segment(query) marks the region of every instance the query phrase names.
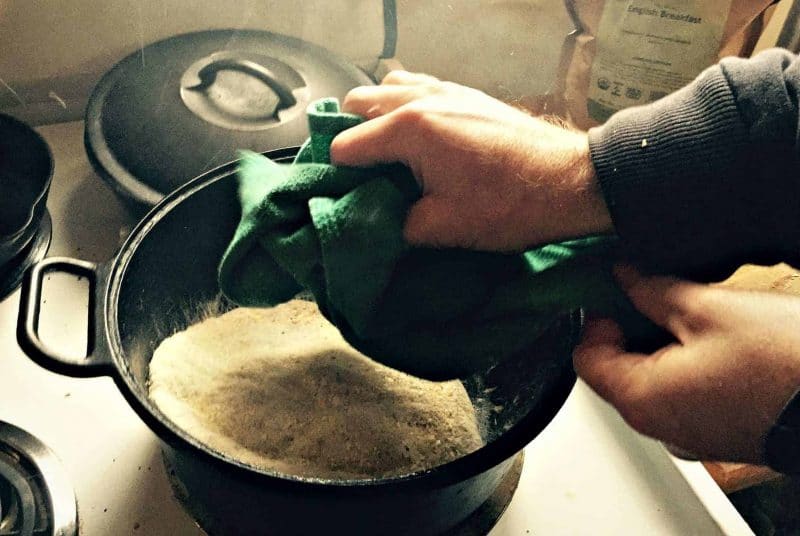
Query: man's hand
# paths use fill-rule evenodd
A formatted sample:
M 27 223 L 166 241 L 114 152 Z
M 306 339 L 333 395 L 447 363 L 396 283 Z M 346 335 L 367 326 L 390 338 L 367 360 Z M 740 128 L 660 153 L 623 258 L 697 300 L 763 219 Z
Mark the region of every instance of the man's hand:
M 587 323 L 582 341 L 575 350 L 574 359 L 577 372 L 598 394 L 612 404 L 633 428 L 687 453 L 706 459 L 763 463 L 763 438 L 800 383 L 800 298 L 782 294 L 727 289 L 722 287 L 697 284 L 665 277 L 643 277 L 629 268 L 618 270 L 617 277 L 636 307 L 655 322 L 671 332 L 678 342 L 649 355 L 624 352 L 624 338 L 617 324 L 607 319 L 593 319 Z
M 411 209 L 406 220 L 405 233 L 408 241 L 415 244 L 462 247 L 485 250 L 518 251 L 536 244 L 611 230 L 612 225 L 591 165 L 586 135 L 534 118 L 479 91 L 419 74 L 393 70 L 379 86 L 356 88 L 348 94 L 343 104 L 344 111 L 361 115 L 370 120 L 338 135 L 331 146 L 332 161 L 337 165 L 364 166 L 400 161 L 410 167 L 423 189 L 423 196 Z

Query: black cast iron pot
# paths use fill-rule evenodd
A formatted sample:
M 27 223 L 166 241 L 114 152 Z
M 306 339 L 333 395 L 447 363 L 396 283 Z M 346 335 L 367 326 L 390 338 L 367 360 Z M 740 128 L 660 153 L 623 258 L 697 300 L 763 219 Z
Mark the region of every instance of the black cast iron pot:
M 4 265 L 18 256 L 29 243 L 38 229 L 46 208 L 46 203 L 53 171 L 53 161 L 49 147 L 42 137 L 28 125 L 8 115 L 0 114 L 0 275 Z
M 542 431 L 561 407 L 575 381 L 570 356 L 580 324 L 578 314 L 564 317 L 529 351 L 486 372 L 463 380 L 471 398 L 489 398 L 493 409 L 487 417 L 486 446 L 455 461 L 411 475 L 386 479 L 339 481 L 304 478 L 256 469 L 208 448 L 166 418 L 148 398 L 148 364 L 159 341 L 196 320 L 185 312 L 218 297 L 216 266 L 239 221 L 240 209 L 236 196 L 235 164 L 230 164 L 195 179 L 168 196 L 139 223 L 113 261 L 100 265 L 68 258 L 47 258 L 28 273 L 23 289 L 17 339 L 28 355 L 47 369 L 73 376 L 110 375 L 133 409 L 163 441 L 164 453 L 177 493 L 192 514 L 210 534 L 415 534 L 438 534 L 457 525 L 488 498 L 511 467 L 515 455 Z M 37 335 L 42 278 L 53 270 L 83 275 L 91 280 L 89 356 L 75 361 L 46 346 Z M 269 155 L 276 159 L 292 157 L 292 151 Z

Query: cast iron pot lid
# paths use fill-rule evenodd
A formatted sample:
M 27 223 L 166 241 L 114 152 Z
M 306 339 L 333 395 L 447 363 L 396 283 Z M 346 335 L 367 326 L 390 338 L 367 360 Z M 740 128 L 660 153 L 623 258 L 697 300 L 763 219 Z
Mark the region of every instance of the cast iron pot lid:
M 165 195 L 203 172 L 236 159 L 236 150 L 245 149 L 261 152 L 302 144 L 308 134 L 305 110 L 308 103 L 318 98 L 334 96 L 342 100 L 350 88 L 374 83 L 363 71 L 328 50 L 296 38 L 264 31 L 240 30 L 212 30 L 175 36 L 147 46 L 122 60 L 101 79 L 90 98 L 86 113 L 85 142 L 88 155 L 98 173 L 122 196 L 142 207 L 154 206 Z

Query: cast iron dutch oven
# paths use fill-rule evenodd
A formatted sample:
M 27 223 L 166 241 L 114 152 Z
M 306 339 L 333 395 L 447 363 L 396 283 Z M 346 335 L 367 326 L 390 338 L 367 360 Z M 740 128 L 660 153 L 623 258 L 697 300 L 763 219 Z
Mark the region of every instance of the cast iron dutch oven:
M 153 352 L 162 339 L 194 322 L 187 310 L 218 298 L 217 266 L 240 218 L 240 207 L 236 197 L 235 163 L 200 176 L 168 196 L 140 222 L 114 259 L 102 265 L 69 258 L 47 258 L 32 269 L 24 282 L 18 328 L 18 341 L 29 356 L 47 369 L 73 376 L 111 376 L 127 401 L 163 442 L 164 455 L 186 507 L 210 534 L 434 534 L 439 534 L 461 522 L 490 496 L 511 466 L 515 455 L 544 429 L 562 405 L 575 381 L 570 357 L 580 325 L 579 314 L 562 317 L 534 347 L 488 371 L 463 380 L 471 398 L 488 397 L 494 409 L 486 418 L 486 446 L 455 461 L 410 475 L 384 479 L 342 481 L 305 478 L 254 468 L 208 448 L 164 416 L 148 397 L 148 365 Z M 37 334 L 42 278 L 52 270 L 84 275 L 91 281 L 89 355 L 85 359 L 73 360 L 48 347 Z M 295 151 L 269 155 L 277 160 L 291 158 Z

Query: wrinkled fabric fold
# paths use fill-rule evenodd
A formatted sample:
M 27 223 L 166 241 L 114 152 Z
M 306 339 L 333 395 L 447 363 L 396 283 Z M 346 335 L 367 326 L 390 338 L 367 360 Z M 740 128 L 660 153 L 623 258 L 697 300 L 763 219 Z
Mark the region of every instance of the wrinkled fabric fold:
M 219 267 L 220 288 L 229 299 L 243 306 L 270 306 L 289 300 L 303 290 L 311 291 L 322 312 L 355 348 L 383 363 L 418 376 L 434 379 L 465 377 L 528 349 L 555 320 L 582 307 L 623 319 L 636 316 L 611 276 L 611 267 L 617 256 L 617 240 L 611 237 L 593 237 L 546 246 L 520 254 L 510 254 L 412 247 L 403 240 L 403 225 L 407 211 L 422 193 L 409 169 L 399 164 L 364 168 L 330 166 L 329 148 L 336 134 L 363 121 L 360 117 L 340 112 L 336 100 L 326 99 L 313 103 L 308 110 L 310 137 L 292 164 L 277 164 L 256 153 L 242 153 L 238 174 L 242 219 Z

